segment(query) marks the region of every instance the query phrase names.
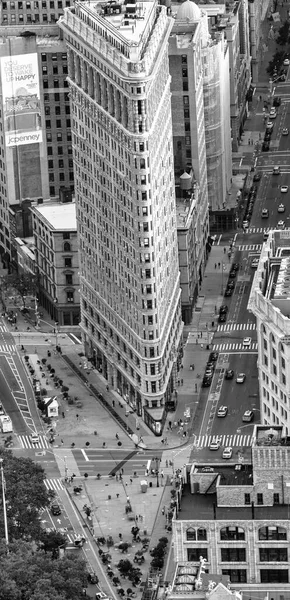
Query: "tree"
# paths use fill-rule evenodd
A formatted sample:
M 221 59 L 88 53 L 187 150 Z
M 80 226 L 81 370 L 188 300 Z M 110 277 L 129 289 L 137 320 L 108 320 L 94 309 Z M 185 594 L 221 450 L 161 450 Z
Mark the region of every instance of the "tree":
M 40 544 L 45 553 L 50 552 L 55 556 L 55 551 L 60 547 L 65 547 L 67 543 L 67 538 L 58 531 L 54 530 L 48 532 L 43 530 L 40 537 Z
M 10 292 L 17 291 L 21 298 L 23 303 L 23 307 L 25 308 L 25 300 L 27 295 L 36 296 L 38 289 L 37 282 L 37 278 L 33 274 L 25 273 L 21 274 L 13 273 L 5 276 L 1 278 L 1 288 L 6 291 L 10 290 Z
M 7 516 L 9 536 L 10 540 L 22 538 L 27 539 L 40 540 L 42 531 L 39 516 L 42 509 L 49 505 L 51 500 L 55 494 L 53 491 L 48 491 L 44 485 L 45 473 L 41 465 L 34 463 L 31 459 L 22 457 L 18 458 L 13 455 L 11 451 L 0 448 L 0 458 L 3 458 L 3 467 L 5 480 L 6 484 L 5 489 Z M 0 539 L 4 537 L 4 524 L 3 519 L 0 519 Z M 0 481 L 0 514 L 2 514 L 2 485 Z
M 266 70 L 269 75 L 273 77 L 275 70 L 278 72 L 281 66 L 284 59 L 285 54 L 284 51 L 277 51 L 273 56 L 272 60 L 270 61 L 268 66 Z
M 32 600 L 79 600 L 87 581 L 87 574 L 85 561 L 80 559 L 77 555 L 65 556 L 60 559 L 55 560 L 43 551 L 36 549 L 32 543 L 19 540 L 9 545 L 9 554 L 7 555 L 5 543 L 0 543 L 0 600 L 21 600 L 25 598 Z
M 290 23 L 286 20 L 280 28 L 279 27 L 278 35 L 276 40 L 277 44 L 281 45 L 282 46 L 286 46 L 290 41 Z

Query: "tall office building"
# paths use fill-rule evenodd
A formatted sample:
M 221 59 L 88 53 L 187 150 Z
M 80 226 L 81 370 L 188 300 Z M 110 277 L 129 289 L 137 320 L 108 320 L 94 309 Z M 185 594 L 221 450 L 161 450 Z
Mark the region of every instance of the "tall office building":
M 76 2 L 73 8 L 66 8 L 60 22 L 67 44 L 72 115 L 73 151 L 78 228 L 80 245 L 81 325 L 86 355 L 91 358 L 111 386 L 118 391 L 156 434 L 161 434 L 168 404 L 174 394 L 182 331 L 175 203 L 169 68 L 167 45 L 172 22 L 165 8 L 155 2 L 125 2 Z

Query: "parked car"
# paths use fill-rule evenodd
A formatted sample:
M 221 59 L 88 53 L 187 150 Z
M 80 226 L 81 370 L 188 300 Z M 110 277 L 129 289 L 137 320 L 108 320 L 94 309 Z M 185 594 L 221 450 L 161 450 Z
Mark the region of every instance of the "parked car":
M 277 116 L 277 112 L 275 107 L 273 107 L 270 109 L 269 118 L 271 119 L 275 119 Z
M 221 305 L 219 311 L 220 315 L 222 313 L 227 313 L 228 311 L 228 306 L 226 305 Z
M 243 415 L 242 420 L 244 422 L 251 422 L 253 420 L 254 416 L 254 412 L 251 410 L 246 410 Z
M 276 107 L 280 106 L 281 104 L 281 97 L 275 96 L 274 97 L 273 102 L 273 106 Z
M 280 229 L 285 229 L 285 222 L 283 220 L 279 220 L 277 224 L 277 227 L 275 228 Z
M 219 323 L 222 323 L 226 322 L 227 317 L 226 313 L 223 313 L 219 315 L 218 320 Z
M 234 370 L 232 369 L 227 369 L 225 373 L 225 379 L 229 380 L 233 379 L 234 375 Z
M 203 379 L 202 383 L 202 387 L 210 387 L 212 379 L 212 377 L 206 376 L 208 377 L 204 376 Z
M 282 185 L 280 188 L 281 193 L 287 193 L 288 191 L 288 185 Z
M 257 172 L 257 174 L 256 172 L 253 178 L 253 181 L 256 182 L 260 181 L 261 177 L 262 177 L 262 173 L 261 172 Z
M 236 383 L 244 383 L 244 382 L 246 378 L 246 377 L 245 373 L 238 373 L 236 379 Z
M 251 262 L 251 267 L 255 269 L 258 267 L 259 262 L 259 258 L 254 258 Z
M 262 147 L 262 151 L 265 152 L 269 151 L 269 150 L 270 145 L 269 142 L 263 142 Z
M 233 451 L 231 447 L 227 447 L 225 448 L 224 449 L 222 454 L 222 458 L 226 459 L 230 459 L 232 457 Z
M 279 175 L 280 173 L 280 166 L 274 166 L 272 171 L 272 175 Z
M 289 58 L 285 58 L 283 62 L 284 67 L 285 66 L 289 66 L 290 65 L 290 61 Z
M 218 359 L 218 355 L 219 355 L 217 351 L 212 351 L 209 356 L 209 361 L 214 361 L 215 363 Z
M 287 128 L 283 128 L 282 131 L 282 135 L 284 136 L 288 136 L 289 132 L 289 129 Z
M 226 288 L 225 293 L 224 291 L 224 296 L 227 297 L 231 297 L 233 294 L 234 290 L 230 288 Z

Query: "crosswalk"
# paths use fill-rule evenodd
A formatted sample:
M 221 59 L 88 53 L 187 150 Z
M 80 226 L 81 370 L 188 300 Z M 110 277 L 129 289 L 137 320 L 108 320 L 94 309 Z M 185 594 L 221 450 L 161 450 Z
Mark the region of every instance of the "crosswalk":
M 44 484 L 46 488 L 49 492 L 51 490 L 55 491 L 59 491 L 64 489 L 64 486 L 61 479 L 55 478 L 51 478 L 53 479 L 44 479 Z
M 244 244 L 240 245 L 237 245 L 236 248 L 240 251 L 254 251 L 260 253 L 262 249 L 262 244 Z
M 255 331 L 256 329 L 256 324 L 254 323 L 227 323 L 229 324 L 219 325 L 217 327 L 217 332 L 236 331 Z
M 270 228 L 256 227 L 250 227 L 247 231 L 247 233 L 267 233 L 272 230 L 276 228 L 274 227 Z M 284 230 L 289 230 L 290 228 L 290 227 L 285 227 Z
M 46 437 L 41 435 L 39 435 L 39 442 L 37 443 L 32 443 L 30 438 L 29 435 L 19 435 L 18 438 L 22 447 L 23 448 L 30 449 L 28 448 L 34 449 L 38 449 L 49 448 L 50 446 L 48 441 Z
M 258 347 L 258 343 L 256 342 L 252 342 L 250 346 L 244 346 L 243 343 L 222 343 L 214 344 L 213 347 L 213 351 L 226 352 L 234 351 L 245 352 L 257 352 Z
M 0 353 L 9 353 L 9 354 L 16 351 L 16 347 L 15 344 L 3 343 L 4 344 L 0 344 Z
M 220 436 L 216 435 L 203 435 L 196 438 L 194 444 L 194 448 L 202 448 L 209 447 L 212 442 L 217 440 L 219 437 L 221 441 L 221 447 L 247 447 L 251 446 L 252 442 L 252 435 L 250 434 L 244 435 L 246 434 L 234 434 L 232 435 L 229 434 Z

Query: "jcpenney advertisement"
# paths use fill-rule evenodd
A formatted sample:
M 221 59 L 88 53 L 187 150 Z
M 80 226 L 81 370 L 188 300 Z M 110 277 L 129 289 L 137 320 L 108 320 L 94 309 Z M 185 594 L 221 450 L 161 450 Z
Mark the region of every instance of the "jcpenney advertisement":
M 1 73 L 4 117 L 5 137 L 7 147 L 38 143 L 42 142 L 41 118 L 40 97 L 38 66 L 37 53 L 5 57 L 1 57 Z

